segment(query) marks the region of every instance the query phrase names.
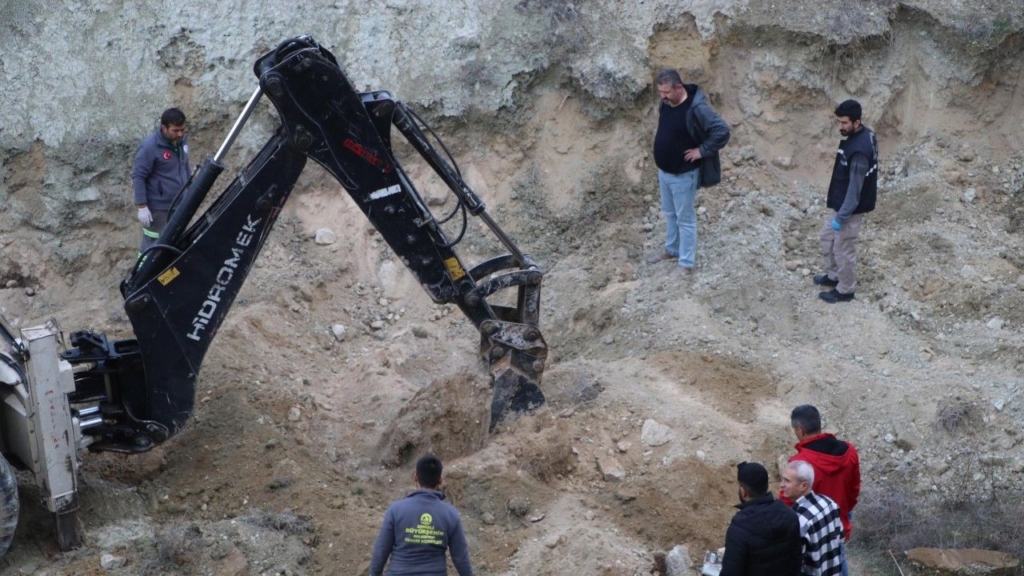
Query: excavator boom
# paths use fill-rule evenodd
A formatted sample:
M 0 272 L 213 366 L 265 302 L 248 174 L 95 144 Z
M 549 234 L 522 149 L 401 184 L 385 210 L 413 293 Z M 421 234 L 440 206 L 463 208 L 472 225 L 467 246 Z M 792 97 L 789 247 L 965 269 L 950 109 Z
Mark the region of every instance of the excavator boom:
M 286 41 L 254 63 L 259 86 L 216 156 L 206 160 L 180 197 L 156 245 L 147 250 L 120 287 L 136 339 L 110 342 L 105 335 L 89 331 L 74 332 L 63 359 L 88 368 L 76 370 L 76 390 L 70 397 L 72 404 L 98 402 L 103 421 L 88 432 L 98 437 L 90 449 L 129 452 L 144 451 L 174 435 L 188 421 L 193 408 L 196 380 L 204 357 L 308 159 L 315 161 L 335 178 L 436 303 L 456 305 L 481 332 L 481 352 L 495 380 L 491 408 L 491 429 L 511 412 L 530 412 L 545 403 L 540 384 L 548 349 L 538 327 L 542 271 L 529 255 L 523 253 L 488 215 L 484 205 L 449 162 L 430 143 L 413 111 L 384 91 L 358 93 L 332 54 L 307 36 Z M 467 268 L 454 249 L 461 237 L 451 241 L 400 165 L 391 146 L 392 127 L 400 133 L 455 194 L 462 214 L 479 217 L 509 251 Z M 258 154 L 201 216 L 194 217 L 223 168 L 221 161 L 260 97 L 268 96 L 280 115 L 281 125 Z M 491 295 L 515 289 L 515 306 L 492 304 Z

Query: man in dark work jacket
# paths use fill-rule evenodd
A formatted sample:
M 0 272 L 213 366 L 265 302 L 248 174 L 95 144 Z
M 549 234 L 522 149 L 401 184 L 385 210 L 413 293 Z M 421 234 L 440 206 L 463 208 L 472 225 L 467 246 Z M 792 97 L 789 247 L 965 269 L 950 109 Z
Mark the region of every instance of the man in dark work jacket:
M 695 265 L 697 237 L 697 225 L 695 205 L 698 188 L 715 185 L 720 179 L 721 171 L 718 153 L 730 139 L 729 126 L 711 107 L 704 92 L 695 84 L 683 84 L 678 71 L 666 68 L 656 76 L 657 89 L 662 102 L 659 109 L 659 121 L 654 143 L 654 157 L 658 170 L 661 206 L 666 219 L 666 240 L 664 248 L 647 257 L 648 263 L 654 264 L 663 260 L 675 260 L 678 264 L 672 273 L 682 276 L 693 274 Z
M 821 230 L 820 239 L 825 271 L 812 279 L 816 285 L 833 288 L 828 291 L 820 292 L 819 297 L 829 303 L 846 302 L 853 300 L 856 286 L 855 271 L 857 256 L 856 247 L 860 232 L 863 214 L 874 211 L 876 200 L 878 151 L 875 133 L 861 123 L 861 106 L 856 100 L 845 100 L 835 110 L 840 134 L 846 138 L 839 145 L 827 197 L 827 207 L 835 212 L 829 215 Z
M 741 501 L 726 534 L 726 544 L 720 576 L 799 576 L 802 563 L 802 544 L 798 515 L 781 501 L 774 498 L 768 489 L 768 474 L 763 465 L 757 463 L 743 462 L 738 465 L 739 496 Z
M 446 552 L 450 554 L 459 576 L 473 576 L 466 538 L 459 513 L 453 506 L 444 501 L 445 495 L 441 490 L 443 466 L 437 456 L 427 455 L 420 458 L 417 462 L 413 480 L 418 489 L 405 498 L 392 503 L 387 510 L 373 550 L 369 572 L 370 576 L 382 576 L 389 560 L 387 576 L 447 576 Z

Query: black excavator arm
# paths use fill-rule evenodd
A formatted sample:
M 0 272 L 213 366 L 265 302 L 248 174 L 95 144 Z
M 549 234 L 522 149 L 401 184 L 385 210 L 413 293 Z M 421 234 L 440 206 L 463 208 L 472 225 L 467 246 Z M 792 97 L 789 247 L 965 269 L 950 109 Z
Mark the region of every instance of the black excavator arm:
M 136 339 L 109 341 L 103 333 L 76 331 L 63 358 L 78 366 L 72 404 L 98 405 L 100 415 L 85 432 L 100 437 L 89 448 L 127 452 L 144 451 L 174 435 L 187 422 L 193 410 L 196 378 L 206 353 L 309 157 L 322 166 L 339 182 L 436 303 L 454 303 L 481 332 L 481 352 L 493 375 L 491 429 L 511 412 L 530 412 L 545 402 L 539 386 L 548 349 L 538 327 L 542 272 L 528 254 L 523 254 L 488 215 L 483 204 L 453 166 L 429 142 L 413 112 L 386 92 L 357 93 L 332 54 L 310 37 L 287 40 L 254 64 L 259 86 L 217 154 L 206 160 L 180 197 L 156 246 L 147 250 L 120 287 Z M 480 218 L 509 251 L 468 268 L 454 251 L 457 241 L 450 240 L 398 163 L 391 146 L 392 127 L 398 130 L 455 194 L 465 223 L 466 213 Z M 201 216 L 193 218 L 223 168 L 221 160 L 263 94 L 277 108 L 282 124 L 257 155 Z M 517 292 L 515 306 L 491 304 L 489 296 L 513 287 Z

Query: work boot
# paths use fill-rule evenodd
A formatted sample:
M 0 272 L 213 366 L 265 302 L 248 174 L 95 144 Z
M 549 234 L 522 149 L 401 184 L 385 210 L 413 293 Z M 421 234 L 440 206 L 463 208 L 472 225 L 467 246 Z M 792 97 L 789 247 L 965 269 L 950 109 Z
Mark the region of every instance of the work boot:
M 827 274 L 820 274 L 813 277 L 813 283 L 820 286 L 835 287 L 839 284 L 838 280 L 834 280 L 830 278 Z
M 669 260 L 678 259 L 678 255 L 673 255 L 666 251 L 659 253 L 653 253 L 648 255 L 645 259 L 648 264 L 656 264 L 662 261 Z
M 853 300 L 855 296 L 853 292 L 846 294 L 838 292 L 838 290 L 835 289 L 819 293 L 819 297 L 823 300 L 829 303 L 848 302 Z

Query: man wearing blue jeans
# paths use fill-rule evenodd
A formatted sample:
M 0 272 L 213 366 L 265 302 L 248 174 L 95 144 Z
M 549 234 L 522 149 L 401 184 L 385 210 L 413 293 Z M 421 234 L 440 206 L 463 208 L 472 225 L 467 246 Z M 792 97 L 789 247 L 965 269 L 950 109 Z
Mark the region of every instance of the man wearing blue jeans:
M 695 84 L 684 84 L 677 70 L 665 69 L 656 76 L 656 85 L 662 102 L 659 109 L 659 121 L 654 143 L 654 158 L 658 168 L 662 210 L 665 215 L 667 228 L 664 251 L 648 256 L 647 261 L 653 264 L 663 260 L 674 260 L 679 262 L 673 273 L 687 275 L 693 273 L 696 255 L 697 229 L 695 202 L 698 188 L 714 185 L 720 180 L 721 171 L 718 152 L 729 141 L 730 131 L 727 124 L 712 109 L 704 92 Z

